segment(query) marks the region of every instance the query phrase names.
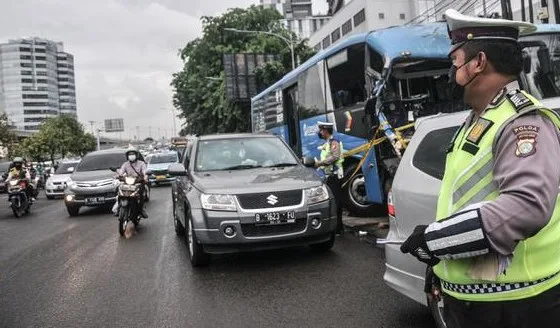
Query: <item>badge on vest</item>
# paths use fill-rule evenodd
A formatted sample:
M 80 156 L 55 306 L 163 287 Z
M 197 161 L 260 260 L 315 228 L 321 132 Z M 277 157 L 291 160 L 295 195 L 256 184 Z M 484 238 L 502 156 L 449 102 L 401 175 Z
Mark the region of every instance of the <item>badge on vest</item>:
M 479 117 L 473 128 L 472 128 L 467 137 L 466 140 L 476 145 L 478 145 L 478 144 L 487 131 L 492 127 L 493 123 L 492 121 Z
M 517 140 L 516 145 L 517 145 L 515 153 L 517 157 L 527 157 L 533 155 L 536 151 L 536 140 L 539 129 L 539 127 L 531 125 L 524 125 L 513 128 L 513 132 L 516 134 Z

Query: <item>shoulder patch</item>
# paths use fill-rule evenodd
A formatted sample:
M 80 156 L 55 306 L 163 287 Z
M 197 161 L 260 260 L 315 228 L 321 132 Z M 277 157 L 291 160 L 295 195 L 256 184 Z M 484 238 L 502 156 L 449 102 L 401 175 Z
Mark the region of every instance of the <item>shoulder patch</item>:
M 476 145 L 478 145 L 478 144 L 487 131 L 491 128 L 494 123 L 491 121 L 487 119 L 480 117 L 477 120 L 477 121 L 467 136 L 466 140 Z
M 513 131 L 517 138 L 515 155 L 518 157 L 527 157 L 532 155 L 536 153 L 537 149 L 536 148 L 537 143 L 536 139 L 539 131 L 539 127 L 532 125 L 519 125 L 521 126 L 514 127 Z
M 507 97 L 515 107 L 517 112 L 526 107 L 534 104 L 532 100 L 531 100 L 524 94 L 520 91 L 519 90 L 515 90 L 515 91 L 510 92 L 506 95 Z

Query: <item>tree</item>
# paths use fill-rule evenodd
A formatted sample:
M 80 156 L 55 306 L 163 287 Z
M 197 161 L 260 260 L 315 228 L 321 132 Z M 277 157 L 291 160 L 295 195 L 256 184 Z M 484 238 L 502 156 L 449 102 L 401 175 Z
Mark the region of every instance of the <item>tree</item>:
M 226 96 L 225 77 L 222 61 L 223 53 L 255 53 L 278 54 L 281 60 L 269 64 L 255 72 L 260 81 L 270 84 L 291 70 L 291 52 L 282 39 L 267 34 L 241 34 L 225 31 L 224 28 L 231 28 L 256 31 L 272 31 L 294 41 L 297 37 L 278 22 L 282 17 L 277 10 L 260 6 L 252 6 L 246 9 L 235 8 L 218 17 L 202 17 L 203 29 L 203 36 L 188 43 L 179 53 L 184 64 L 183 69 L 173 75 L 172 85 L 174 89 L 173 105 L 180 110 L 180 116 L 187 121 L 181 131 L 182 135 L 248 131 L 250 123 L 250 102 L 229 102 Z M 314 54 L 314 50 L 308 47 L 305 40 L 298 40 L 295 49 L 298 59 L 305 60 Z
M 0 114 L 0 146 L 4 148 L 7 152 L 8 157 L 11 157 L 15 146 L 17 143 L 17 138 L 13 131 L 10 128 L 8 119 L 6 114 Z
M 83 126 L 77 120 L 74 116 L 68 115 L 59 115 L 59 116 L 48 118 L 40 127 L 39 131 L 25 140 L 22 144 L 20 151 L 33 159 L 40 161 L 45 158 L 49 158 L 53 163 L 58 154 L 63 158 L 71 154 L 82 156 L 88 152 L 94 150 L 96 146 L 95 138 L 91 134 L 85 133 Z

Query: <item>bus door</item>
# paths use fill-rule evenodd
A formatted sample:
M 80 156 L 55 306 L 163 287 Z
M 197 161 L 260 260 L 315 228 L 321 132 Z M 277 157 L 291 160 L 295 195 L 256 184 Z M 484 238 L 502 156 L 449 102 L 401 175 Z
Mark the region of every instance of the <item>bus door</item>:
M 298 97 L 298 92 L 297 85 L 292 86 L 292 87 L 285 89 L 283 97 L 284 101 L 284 114 L 287 131 L 287 140 L 286 140 L 288 144 L 298 156 L 301 156 L 301 151 L 299 127 L 299 118 L 297 105 Z

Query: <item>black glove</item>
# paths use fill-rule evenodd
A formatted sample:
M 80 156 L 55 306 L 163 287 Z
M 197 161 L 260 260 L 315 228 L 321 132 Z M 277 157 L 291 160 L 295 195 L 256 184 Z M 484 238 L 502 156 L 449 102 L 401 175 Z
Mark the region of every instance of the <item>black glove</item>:
M 426 242 L 425 238 L 424 233 L 428 225 L 419 225 L 415 227 L 413 232 L 401 246 L 400 248 L 401 252 L 405 253 L 409 253 L 414 256 L 420 261 L 425 263 L 430 266 L 434 266 L 439 263 L 440 260 L 436 257 L 433 254 L 429 249 Z

